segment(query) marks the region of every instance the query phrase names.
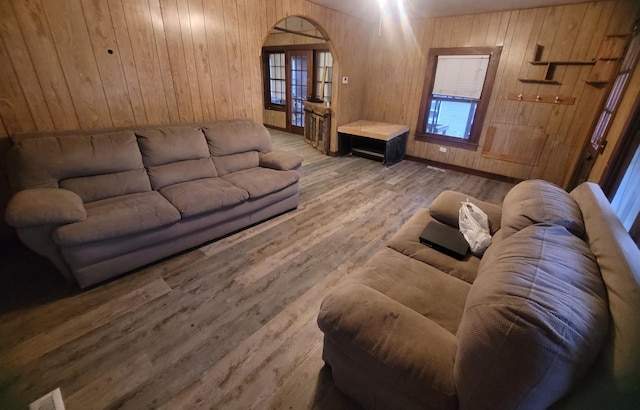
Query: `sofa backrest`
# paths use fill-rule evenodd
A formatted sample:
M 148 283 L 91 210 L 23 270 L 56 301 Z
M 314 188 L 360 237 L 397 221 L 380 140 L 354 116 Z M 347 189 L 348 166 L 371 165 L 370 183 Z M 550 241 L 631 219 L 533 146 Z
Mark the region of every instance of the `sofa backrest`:
M 7 156 L 9 174 L 12 187 L 15 191 L 33 188 L 65 188 L 77 193 L 84 203 L 120 195 L 149 191 L 151 187 L 142 162 L 141 154 L 132 131 L 120 131 L 94 135 L 75 135 L 25 138 L 15 141 Z
M 271 152 L 271 137 L 267 129 L 262 125 L 249 120 L 230 120 L 211 123 L 203 125 L 203 131 L 206 138 L 209 150 L 218 173 L 221 176 L 234 172 L 259 166 L 259 152 Z
M 454 373 L 460 408 L 547 408 L 573 389 L 587 373 L 600 351 L 606 337 L 609 320 L 605 288 L 595 258 L 586 242 L 572 234 L 563 226 L 548 224 L 533 224 L 507 237 L 487 250 L 481 262 L 477 278 L 471 287 L 457 334 L 459 338 Z
M 549 182 L 542 180 L 526 180 L 513 187 L 506 195 L 503 204 L 501 228 L 504 239 L 530 225 L 537 223 L 548 223 L 563 226 L 580 238 L 584 238 L 584 225 L 580 208 L 573 198 L 563 189 Z
M 136 130 L 136 134 L 142 155 L 144 164 L 147 169 L 153 190 L 158 190 L 166 186 L 188 181 L 219 176 L 211 160 L 207 142 L 201 129 L 197 127 L 187 126 L 179 126 Z
M 640 402 L 640 251 L 621 223 L 598 185 L 591 183 L 583 183 L 572 191 L 571 195 L 579 205 L 583 215 L 587 241 L 598 262 L 608 296 L 611 320 L 608 336 L 603 349 L 587 378 L 571 395 L 557 405 L 562 408 L 635 408 Z

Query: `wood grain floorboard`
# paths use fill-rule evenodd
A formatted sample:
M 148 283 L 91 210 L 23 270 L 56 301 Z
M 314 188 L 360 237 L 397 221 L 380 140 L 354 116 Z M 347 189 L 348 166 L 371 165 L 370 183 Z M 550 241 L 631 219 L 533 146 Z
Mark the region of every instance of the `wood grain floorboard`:
M 0 293 L 0 408 L 19 408 L 59 386 L 69 410 L 98 408 L 115 409 L 355 409 L 356 405 L 333 386 L 330 371 L 321 360 L 322 336 L 315 322 L 322 298 L 374 255 L 417 209 L 424 208 L 444 189 L 457 189 L 483 200 L 500 203 L 512 185 L 462 173 L 435 170 L 421 163 L 403 161 L 390 167 L 360 157 L 325 157 L 306 144 L 300 136 L 272 130 L 274 148 L 295 152 L 305 160 L 300 172 L 300 205 L 296 210 L 171 257 L 85 291 L 64 282 L 50 263 L 16 244 L 0 249 L 3 283 Z

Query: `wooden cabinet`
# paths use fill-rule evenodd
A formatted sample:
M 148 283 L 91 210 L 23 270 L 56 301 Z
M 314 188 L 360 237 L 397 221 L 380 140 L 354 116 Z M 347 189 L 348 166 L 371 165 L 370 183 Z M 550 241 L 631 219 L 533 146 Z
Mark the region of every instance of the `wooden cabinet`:
M 313 103 L 308 101 L 304 101 L 305 120 L 304 137 L 307 142 L 324 154 L 328 153 L 330 149 L 330 142 L 331 120 L 332 113 L 331 108 L 322 103 Z

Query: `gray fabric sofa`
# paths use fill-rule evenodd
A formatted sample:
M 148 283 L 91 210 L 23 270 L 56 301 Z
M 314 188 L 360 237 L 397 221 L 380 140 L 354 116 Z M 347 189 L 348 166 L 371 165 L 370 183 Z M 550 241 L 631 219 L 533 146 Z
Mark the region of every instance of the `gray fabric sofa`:
M 570 408 L 575 409 L 636 408 L 640 400 L 640 251 L 622 226 L 599 187 L 585 182 L 570 193 L 544 181 L 523 181 L 508 193 L 501 207 L 469 198 L 488 214 L 495 238 L 481 259 L 470 255 L 461 262 L 418 243 L 420 233 L 431 219 L 457 226 L 457 212 L 466 195 L 445 190 L 429 207 L 416 213 L 375 256 L 323 300 L 317 322 L 324 335 L 323 359 L 330 366 L 335 385 L 368 409 L 521 409 Z
M 300 157 L 291 153 L 272 151 L 270 135 L 264 126 L 248 120 L 231 120 L 188 126 L 167 126 L 92 134 L 43 136 L 15 139 L 7 157 L 9 177 L 15 193 L 8 205 L 5 215 L 7 223 L 16 228 L 19 237 L 29 248 L 50 259 L 67 279 L 86 287 L 178 252 L 217 238 L 297 207 Z

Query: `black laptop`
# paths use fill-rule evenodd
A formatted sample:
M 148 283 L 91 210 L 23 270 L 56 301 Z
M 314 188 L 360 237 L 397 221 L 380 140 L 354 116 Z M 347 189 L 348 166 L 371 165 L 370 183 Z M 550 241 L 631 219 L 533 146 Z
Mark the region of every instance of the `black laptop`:
M 420 236 L 420 241 L 421 243 L 441 252 L 457 259 L 461 260 L 465 257 L 469 250 L 469 246 L 466 240 L 462 234 L 457 228 L 434 221 L 430 221 Z

